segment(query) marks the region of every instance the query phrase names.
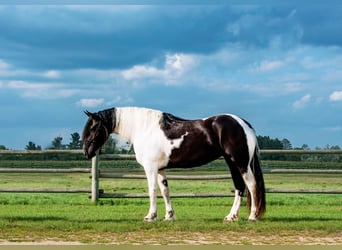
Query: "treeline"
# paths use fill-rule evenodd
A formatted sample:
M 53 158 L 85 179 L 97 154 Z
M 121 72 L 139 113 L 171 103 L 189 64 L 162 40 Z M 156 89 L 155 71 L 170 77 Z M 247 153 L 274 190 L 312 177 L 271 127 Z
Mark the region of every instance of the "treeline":
M 297 154 L 264 154 L 262 156 L 262 160 L 272 160 L 295 161 L 299 161 L 338 162 L 342 162 L 342 155 L 332 154 L 323 155 Z M 300 150 L 310 150 L 309 145 L 305 144 L 300 147 L 293 148 L 291 142 L 287 139 L 270 138 L 269 136 L 263 136 L 259 135 L 257 137 L 260 149 L 276 149 L 283 150 L 281 149 L 289 150 L 293 149 Z M 77 149 L 82 149 L 82 142 L 80 134 L 76 132 L 71 134 L 68 143 L 64 143 L 62 137 L 58 136 L 54 138 L 46 149 L 68 150 Z M 119 143 L 118 137 L 112 137 L 111 135 L 100 151 L 105 154 L 135 154 L 132 145 Z M 45 154 L 43 155 L 23 155 L 19 158 L 26 159 L 38 159 L 45 160 L 58 159 L 73 160 L 84 159 L 84 155 L 56 154 Z M 41 146 L 29 141 L 25 147 L 26 150 L 42 150 Z M 313 148 L 319 150 L 340 150 L 339 146 L 327 146 L 323 148 Z M 14 156 L 8 155 L 0 155 L 0 159 L 4 159 L 8 157 L 12 158 Z M 0 145 L 0 150 L 6 150 L 6 146 Z
M 47 150 L 65 150 L 82 149 L 83 145 L 82 144 L 81 135 L 80 137 L 79 133 L 75 132 L 70 135 L 70 139 L 68 144 L 63 142 L 63 137 L 59 136 L 55 137 L 51 142 L 50 145 L 45 148 Z M 132 148 L 129 144 L 119 146 L 119 142 L 118 138 L 114 137 L 111 136 L 102 148 L 101 151 L 107 154 L 114 153 L 121 154 L 134 153 Z M 42 150 L 42 147 L 31 141 L 29 141 L 25 147 L 25 150 Z M 9 150 L 4 145 L 0 145 L 0 150 Z
M 328 162 L 342 162 L 342 155 L 332 154 L 328 154 L 326 155 L 322 154 L 318 155 L 306 154 L 273 154 L 275 155 L 269 154 L 265 154 L 261 156 L 263 160 L 271 160 L 294 161 L 305 161 Z M 297 147 L 293 148 L 291 142 L 287 139 L 283 139 L 281 140 L 277 138 L 273 139 L 268 136 L 257 136 L 258 141 L 260 149 L 270 149 L 289 150 L 293 149 L 298 150 L 310 150 L 310 148 L 307 144 L 303 144 L 302 147 Z M 323 148 L 315 147 L 314 150 L 339 150 L 341 149 L 338 145 L 334 146 L 327 145 Z
M 44 154 L 37 154 L 7 155 L 0 155 L 0 159 L 5 160 L 67 160 L 83 160 L 85 159 L 84 155 L 80 154 L 65 154 L 49 153 Z M 47 150 L 69 150 L 82 149 L 83 146 L 81 136 L 76 132 L 70 135 L 69 143 L 63 143 L 63 137 L 59 136 L 55 137 L 51 142 L 50 145 L 45 148 Z M 131 145 L 119 143 L 119 138 L 110 136 L 109 138 L 103 146 L 100 151 L 104 154 L 134 154 L 133 148 Z M 42 150 L 42 147 L 31 141 L 29 141 L 25 147 L 25 150 L 36 151 Z M 0 150 L 9 150 L 4 145 L 0 145 Z

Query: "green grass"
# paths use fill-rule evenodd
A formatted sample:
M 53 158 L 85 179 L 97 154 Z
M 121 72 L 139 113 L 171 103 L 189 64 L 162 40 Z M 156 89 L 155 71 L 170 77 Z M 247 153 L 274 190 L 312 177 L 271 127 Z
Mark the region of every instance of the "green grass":
M 130 234 L 138 238 L 150 233 L 150 239 L 156 242 L 173 243 L 172 239 L 165 238 L 161 240 L 160 235 L 189 235 L 198 233 L 211 235 L 216 234 L 225 234 L 227 238 L 232 235 L 249 233 L 252 241 L 253 237 L 280 235 L 292 236 L 301 235 L 309 235 L 315 237 L 338 237 L 342 234 L 341 199 L 336 195 L 295 195 L 287 196 L 276 194 L 268 195 L 268 210 L 264 219 L 256 224 L 247 222 L 247 211 L 242 207 L 240 221 L 236 223 L 226 224 L 221 221 L 227 213 L 232 200 L 224 198 L 213 198 L 173 199 L 173 203 L 177 213 L 177 221 L 169 223 L 160 221 L 156 223 L 147 224 L 141 221 L 148 209 L 148 199 L 109 199 L 103 200 L 97 205 L 90 204 L 82 195 L 11 195 L 1 195 L 0 226 L 0 239 L 14 241 L 39 241 L 45 239 L 52 239 L 62 241 L 72 241 L 106 243 L 112 240 L 99 237 L 108 234 L 118 237 Z M 163 202 L 159 199 L 159 215 L 163 215 Z M 134 243 L 136 239 L 116 239 L 128 243 Z
M 129 244 L 143 243 L 148 244 L 188 244 L 192 242 L 219 244 L 299 244 L 304 240 L 305 244 L 331 242 L 342 244 L 342 195 L 296 194 L 267 194 L 267 211 L 264 218 L 255 224 L 247 221 L 248 214 L 245 208 L 241 206 L 239 222 L 227 224 L 223 223 L 223 218 L 228 214 L 233 198 L 172 198 L 178 221 L 170 222 L 143 223 L 142 220 L 149 208 L 148 198 L 130 199 L 121 198 L 111 199 L 102 199 L 96 204 L 92 204 L 86 194 L 34 194 L 0 193 L 0 241 L 12 241 L 16 242 L 53 240 L 58 241 L 74 241 L 86 243 L 111 243 L 115 242 Z M 89 174 L 7 174 L 1 174 L 0 183 L 0 188 L 19 187 L 90 188 Z M 266 188 L 307 189 L 341 189 L 342 174 L 264 174 Z M 169 180 L 171 194 L 189 192 L 229 192 L 233 185 L 231 180 L 203 181 L 189 181 Z M 147 185 L 146 180 L 135 180 L 101 179 L 99 186 L 107 192 L 130 193 L 147 193 Z M 159 218 L 164 216 L 164 204 L 162 199 L 158 199 Z M 198 169 L 201 174 L 222 173 L 216 169 L 209 172 L 205 169 Z

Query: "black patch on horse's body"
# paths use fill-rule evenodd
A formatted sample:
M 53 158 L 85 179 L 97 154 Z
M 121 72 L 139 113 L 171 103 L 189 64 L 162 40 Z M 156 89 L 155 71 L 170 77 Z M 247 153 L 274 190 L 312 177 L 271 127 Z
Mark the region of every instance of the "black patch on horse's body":
M 171 140 L 181 138 L 183 135 L 183 140 L 179 148 L 174 148 L 172 151 L 166 168 L 185 168 L 201 166 L 214 160 L 224 155 L 227 163 L 233 164 L 233 161 L 239 168 L 240 172 L 244 172 L 247 170 L 248 158 L 248 146 L 246 142 L 246 136 L 244 131 L 240 124 L 232 117 L 228 115 L 221 115 L 215 116 L 202 120 L 185 120 L 163 112 L 163 116 L 160 123 L 162 129 L 166 137 Z M 242 141 L 246 143 L 241 143 L 236 149 L 236 142 L 240 142 Z M 226 138 L 233 138 L 228 142 Z
M 180 137 L 180 136 L 177 135 L 177 131 L 181 131 L 181 127 L 183 126 L 183 122 L 190 121 L 185 119 L 180 118 L 168 113 L 162 113 L 162 117 L 160 121 L 160 126 L 161 128 L 164 132 L 166 136 L 170 139 L 176 139 Z M 167 132 L 171 131 L 174 134 L 170 134 Z M 178 129 L 176 128 L 179 127 Z

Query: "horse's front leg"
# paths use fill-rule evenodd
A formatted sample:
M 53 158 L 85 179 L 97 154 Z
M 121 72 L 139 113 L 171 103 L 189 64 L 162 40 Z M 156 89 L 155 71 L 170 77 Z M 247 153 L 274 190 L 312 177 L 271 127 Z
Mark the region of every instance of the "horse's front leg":
M 173 209 L 171 203 L 169 192 L 168 182 L 165 174 L 165 170 L 160 170 L 158 173 L 158 182 L 161 193 L 164 199 L 165 205 L 166 213 L 164 217 L 164 221 L 170 221 L 175 220 L 175 214 Z
M 153 222 L 157 220 L 158 219 L 157 212 L 157 182 L 158 172 L 157 167 L 153 168 L 154 167 L 147 167 L 149 168 L 144 167 L 148 183 L 149 194 L 150 204 L 150 208 L 148 214 L 144 217 L 144 222 Z

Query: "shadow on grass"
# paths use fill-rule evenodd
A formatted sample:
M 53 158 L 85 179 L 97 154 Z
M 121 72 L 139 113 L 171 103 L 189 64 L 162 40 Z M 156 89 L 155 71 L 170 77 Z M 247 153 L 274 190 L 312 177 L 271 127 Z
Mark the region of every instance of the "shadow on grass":
M 2 216 L 0 219 L 10 221 L 10 222 L 21 221 L 39 222 L 46 221 L 57 221 L 64 220 L 65 222 L 66 218 L 65 217 L 49 216 L 12 216 Z
M 223 223 L 223 219 L 217 218 L 209 218 L 205 219 L 201 218 L 185 219 L 180 218 L 174 221 L 163 221 L 163 218 L 159 218 L 157 221 L 149 223 L 143 221 L 143 217 L 135 218 L 104 218 L 98 219 L 100 218 L 77 219 L 59 216 L 0 216 L 0 220 L 3 220 L 11 222 L 26 222 L 24 221 L 33 222 L 56 221 L 72 222 L 81 223 L 125 223 L 129 222 L 134 223 L 139 223 L 147 225 L 162 224 L 180 223 L 188 222 L 191 223 L 196 223 L 196 221 L 199 221 L 207 223 Z
M 300 217 L 291 217 L 286 216 L 282 217 L 268 217 L 264 219 L 263 220 L 271 222 L 321 222 L 338 221 L 342 221 L 342 218 L 330 217 L 312 217 L 308 216 Z
M 136 219 L 128 218 L 118 218 L 98 219 L 97 218 L 91 219 L 71 219 L 66 217 L 56 216 L 2 216 L 1 215 L 0 220 L 3 220 L 11 222 L 25 222 L 25 221 L 30 222 L 34 222 L 55 221 L 73 222 L 84 223 L 125 223 L 129 222 L 136 223 L 143 222 L 143 219 L 140 220 Z
M 231 224 L 229 223 L 224 223 L 222 218 L 198 218 L 186 219 L 178 218 L 176 221 L 172 222 L 165 221 L 161 218 L 153 223 L 144 223 L 142 218 L 103 218 L 71 219 L 66 217 L 60 216 L 1 216 L 0 219 L 11 222 L 21 222 L 25 221 L 32 222 L 57 221 L 85 223 L 125 223 L 130 222 L 134 224 L 139 223 L 148 224 L 152 225 L 156 223 L 160 224 L 162 223 L 167 224 L 180 222 L 181 223 L 187 222 L 190 223 L 194 223 L 198 222 L 205 223 L 218 223 Z M 256 223 L 271 222 L 292 223 L 301 222 L 342 222 L 342 218 L 332 217 L 310 217 L 312 216 L 294 217 L 285 216 L 279 217 L 275 217 L 267 216 Z M 249 223 L 247 218 L 241 218 L 239 223 Z

